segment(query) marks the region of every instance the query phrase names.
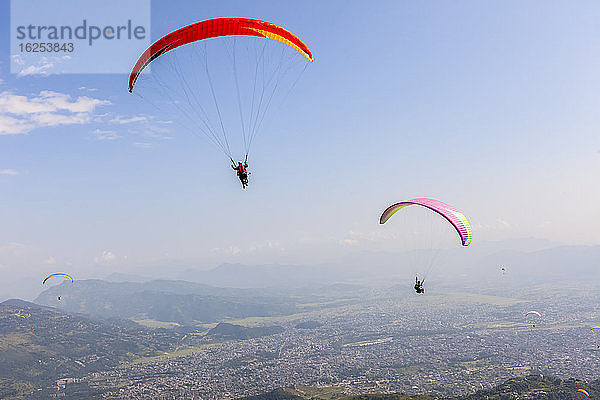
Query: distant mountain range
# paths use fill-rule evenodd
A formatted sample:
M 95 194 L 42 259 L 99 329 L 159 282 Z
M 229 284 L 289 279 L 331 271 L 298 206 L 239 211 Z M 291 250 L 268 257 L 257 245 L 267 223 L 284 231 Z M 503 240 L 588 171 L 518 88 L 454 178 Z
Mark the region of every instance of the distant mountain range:
M 294 313 L 296 309 L 295 303 L 284 297 L 266 294 L 253 290 L 219 288 L 183 281 L 154 281 L 138 283 L 126 282 L 117 283 L 98 280 L 78 280 L 74 282 L 66 281 L 61 284 L 48 289 L 35 299 L 35 303 L 59 308 L 66 311 L 80 313 L 102 318 L 118 318 L 140 320 L 148 319 L 187 325 L 216 322 L 224 319 L 268 316 Z
M 298 288 L 339 283 L 347 283 L 382 286 L 396 280 L 412 277 L 415 269 L 415 260 L 426 260 L 435 264 L 435 279 L 443 280 L 450 284 L 468 281 L 474 282 L 489 278 L 496 278 L 503 265 L 515 279 L 540 282 L 560 279 L 574 282 L 586 278 L 600 278 L 600 246 L 552 246 L 551 242 L 534 239 L 524 239 L 516 241 L 476 243 L 469 247 L 435 251 L 429 250 L 418 250 L 406 253 L 358 252 L 335 262 L 316 266 L 223 264 L 213 269 L 200 271 L 191 269 L 182 274 L 182 279 L 220 287 L 257 288 L 271 287 L 286 288 Z
M 98 280 L 76 280 L 73 282 L 65 281 L 42 292 L 34 301 L 38 304 L 54 307 L 65 311 L 83 314 L 98 318 L 116 318 L 150 322 L 155 321 L 172 323 L 176 326 L 194 326 L 250 317 L 266 317 L 287 315 L 315 310 L 358 301 L 357 295 L 367 289 L 352 285 L 332 285 L 315 287 L 309 290 L 249 289 L 222 288 L 184 281 L 174 281 L 160 280 L 138 283 L 130 282 L 109 282 Z
M 305 309 L 307 303 L 325 303 L 329 300 L 347 299 L 348 304 L 354 302 L 369 291 L 366 285 L 378 283 L 384 287 L 394 284 L 399 286 L 389 288 L 394 292 L 411 294 L 409 288 L 413 279 L 412 271 L 406 272 L 401 261 L 398 267 L 389 267 L 384 261 L 391 255 L 382 253 L 370 254 L 363 260 L 357 257 L 353 266 L 342 267 L 333 265 L 319 267 L 224 264 L 210 271 L 190 271 L 187 277 L 201 282 L 159 280 L 130 282 L 110 282 L 99 280 L 86 280 L 66 281 L 59 285 L 48 288 L 35 299 L 35 303 L 102 318 L 119 318 L 135 320 L 152 320 L 190 326 L 251 317 L 264 317 L 293 314 Z M 497 286 L 501 267 L 506 268 L 505 286 L 520 288 L 554 282 L 569 284 L 579 284 L 584 281 L 598 281 L 600 277 L 600 246 L 559 246 L 531 252 L 513 251 L 493 252 L 493 245 L 482 249 L 471 249 L 462 248 L 444 251 L 438 258 L 443 263 L 427 281 L 435 283 L 438 288 L 484 288 Z M 245 288 L 233 288 L 236 284 Z
M 211 269 L 199 269 L 192 265 L 187 267 L 168 265 L 143 268 L 133 271 L 112 271 L 102 280 L 114 283 L 145 283 L 167 277 L 222 288 L 268 288 L 282 291 L 341 283 L 371 286 L 381 288 L 414 279 L 415 259 L 435 260 L 435 274 L 429 279 L 450 284 L 478 283 L 483 280 L 496 278 L 500 266 L 506 266 L 510 276 L 517 281 L 521 279 L 536 281 L 542 279 L 580 280 L 600 277 L 598 273 L 600 246 L 559 246 L 555 243 L 535 238 L 523 238 L 503 241 L 474 241 L 470 246 L 438 251 L 435 258 L 427 254 L 432 251 L 420 250 L 404 252 L 360 251 L 345 253 L 334 259 L 325 260 L 319 266 L 267 264 L 256 265 L 234 264 L 222 264 Z M 19 275 L 0 286 L 0 299 L 13 297 L 34 298 L 47 287 L 41 285 L 42 275 L 31 276 Z M 78 274 L 79 268 L 75 265 L 70 271 L 77 280 L 85 278 L 84 273 Z
M 47 289 L 35 299 L 35 303 L 100 318 L 119 318 L 140 321 L 146 320 L 170 323 L 181 326 L 193 326 L 250 317 L 265 317 L 287 315 L 318 308 L 340 305 L 340 301 L 350 304 L 369 294 L 369 286 L 398 295 L 411 295 L 411 286 L 414 281 L 413 269 L 409 261 L 414 254 L 399 254 L 362 252 L 342 264 L 316 266 L 257 265 L 225 264 L 208 271 L 191 270 L 185 273 L 186 280 L 149 280 L 143 277 L 119 274 L 112 274 L 111 281 L 95 280 L 83 280 L 67 281 Z M 427 284 L 434 284 L 438 291 L 467 290 L 494 290 L 498 285 L 500 276 L 505 287 L 526 290 L 528 286 L 560 282 L 565 285 L 578 285 L 584 282 L 600 281 L 600 246 L 561 246 L 547 248 L 548 242 L 533 240 L 519 242 L 521 248 L 538 249 L 534 251 L 514 250 L 500 250 L 503 246 L 495 242 L 484 242 L 473 247 L 444 250 L 436 257 L 438 265 L 428 279 Z M 322 306 L 334 299 L 336 304 Z M 499 270 L 505 266 L 505 273 Z

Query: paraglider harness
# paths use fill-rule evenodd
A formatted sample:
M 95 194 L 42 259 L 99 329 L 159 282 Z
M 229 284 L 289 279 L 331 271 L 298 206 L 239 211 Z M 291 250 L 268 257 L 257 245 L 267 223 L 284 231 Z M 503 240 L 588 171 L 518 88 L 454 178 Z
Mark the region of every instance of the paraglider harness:
M 244 189 L 248 186 L 248 171 L 245 169 L 248 167 L 247 160 L 247 155 L 244 162 L 244 164 L 238 163 L 238 165 L 235 165 L 235 163 L 232 159 L 232 168 L 236 171 L 237 175 L 241 182 Z
M 424 278 L 422 282 L 418 280 L 418 277 L 415 278 L 415 283 L 414 288 L 417 294 L 423 294 L 424 292 L 423 284 L 424 282 Z

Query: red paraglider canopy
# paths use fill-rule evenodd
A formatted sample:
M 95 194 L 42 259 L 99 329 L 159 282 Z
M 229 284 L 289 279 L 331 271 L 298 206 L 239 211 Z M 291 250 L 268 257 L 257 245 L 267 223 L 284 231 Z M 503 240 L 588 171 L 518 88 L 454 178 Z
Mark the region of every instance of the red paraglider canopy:
M 296 36 L 284 28 L 271 23 L 259 20 L 243 18 L 217 18 L 199 22 L 186 26 L 168 34 L 155 42 L 141 55 L 132 70 L 129 80 L 129 92 L 133 92 L 133 87 L 141 71 L 152 61 L 161 55 L 180 46 L 201 40 L 215 37 L 235 35 L 264 37 L 276 40 L 286 44 L 296 49 L 312 62 L 314 57 L 306 45 Z

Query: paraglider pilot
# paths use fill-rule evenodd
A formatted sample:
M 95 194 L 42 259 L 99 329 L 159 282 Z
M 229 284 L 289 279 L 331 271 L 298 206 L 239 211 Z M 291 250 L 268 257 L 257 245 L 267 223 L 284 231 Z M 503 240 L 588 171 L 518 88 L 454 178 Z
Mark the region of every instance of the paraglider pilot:
M 424 280 L 419 282 L 418 277 L 415 278 L 415 283 L 414 288 L 417 294 L 422 294 L 424 293 L 424 289 L 423 286 Z
M 248 185 L 248 172 L 247 170 L 248 164 L 246 159 L 243 165 L 241 161 L 239 161 L 237 167 L 233 161 L 232 162 L 232 168 L 237 171 L 236 172 L 238 177 L 239 178 L 243 188 L 244 190 Z

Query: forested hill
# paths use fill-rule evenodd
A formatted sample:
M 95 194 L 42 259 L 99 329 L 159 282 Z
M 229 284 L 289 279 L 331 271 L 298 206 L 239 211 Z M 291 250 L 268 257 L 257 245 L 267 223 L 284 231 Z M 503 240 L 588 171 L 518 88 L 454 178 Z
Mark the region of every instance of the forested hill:
M 592 399 L 600 396 L 600 379 L 592 382 L 586 382 L 575 379 L 562 379 L 540 375 L 530 375 L 511 379 L 491 389 L 481 390 L 468 395 L 447 398 L 443 400 L 498 400 L 521 399 L 552 400 L 587 400 L 587 396 L 577 389 L 583 389 L 588 392 Z M 442 399 L 435 396 L 423 395 L 389 394 L 365 394 L 345 396 L 332 387 L 329 391 L 325 388 L 296 387 L 292 388 L 279 388 L 263 394 L 245 397 L 239 400 L 319 400 L 323 399 L 340 400 L 419 400 Z
M 80 315 L 68 314 L 56 309 L 15 299 L 0 303 L 0 399 L 9 398 L 48 398 L 50 393 L 56 394 L 56 380 L 65 377 L 82 377 L 88 374 L 116 367 L 122 361 L 128 361 L 135 357 L 154 356 L 157 352 L 168 350 L 179 341 L 182 335 L 170 330 L 162 329 L 149 330 L 127 321 L 107 321 L 99 322 Z M 82 382 L 77 388 L 75 384 L 69 393 L 76 399 L 99 398 L 101 393 Z M 49 386 L 54 386 L 54 390 L 47 391 Z

